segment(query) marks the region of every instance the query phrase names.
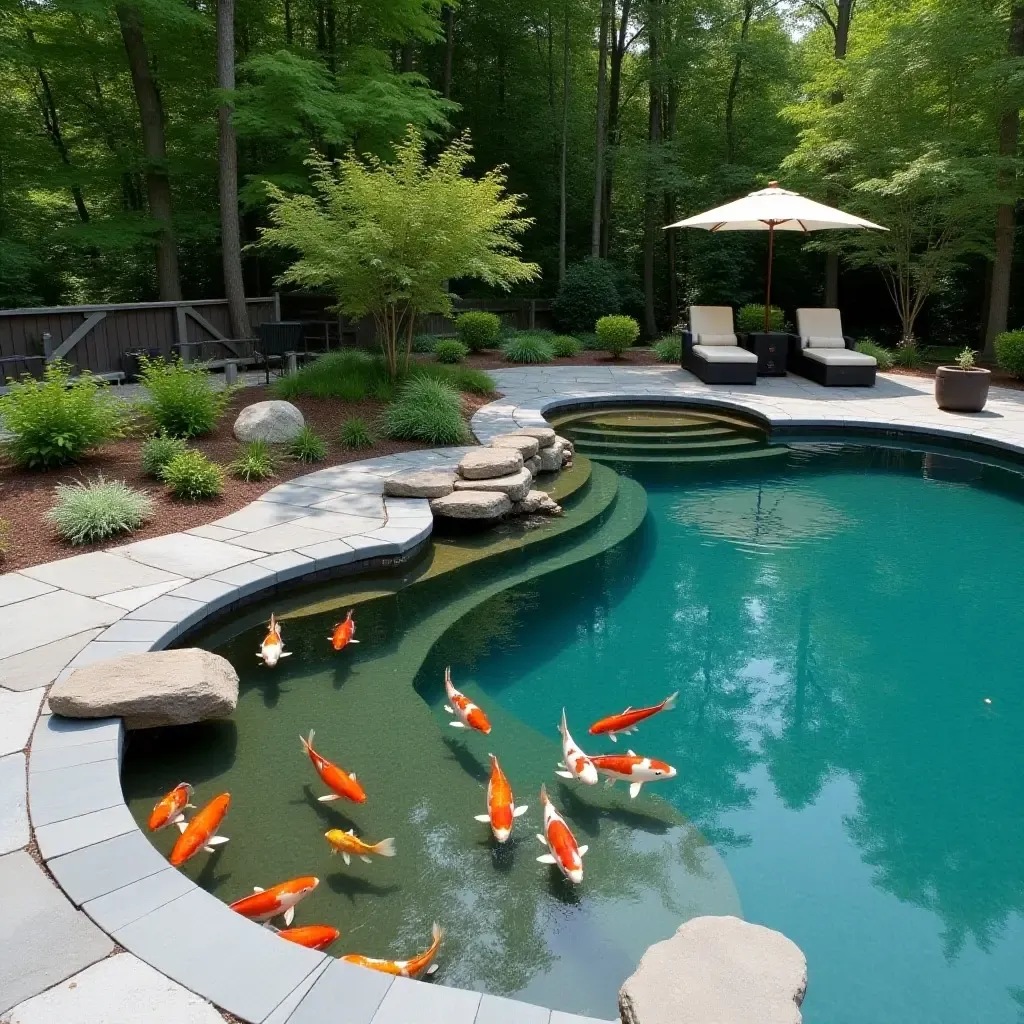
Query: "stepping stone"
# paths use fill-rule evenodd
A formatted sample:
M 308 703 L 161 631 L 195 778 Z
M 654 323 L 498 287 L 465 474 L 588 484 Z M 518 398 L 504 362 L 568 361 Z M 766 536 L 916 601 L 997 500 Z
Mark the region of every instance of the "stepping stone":
M 526 435 L 518 434 L 505 434 L 497 436 L 490 441 L 490 446 L 496 448 L 508 448 L 520 451 L 524 459 L 528 459 L 537 455 L 539 448 L 539 443 L 537 439 Z
M 505 476 L 482 480 L 456 480 L 454 486 L 456 492 L 475 491 L 497 491 L 506 494 L 512 502 L 518 502 L 525 498 L 530 489 L 533 477 L 529 470 L 525 466 L 516 473 Z
M 499 518 L 505 515 L 511 510 L 512 504 L 508 496 L 500 491 L 462 490 L 431 501 L 431 510 L 435 516 L 445 516 L 458 519 L 490 520 Z
M 384 485 L 384 494 L 393 497 L 431 498 L 443 497 L 451 493 L 456 475 L 454 471 L 441 469 L 419 470 L 400 473 L 387 479 Z
M 524 461 L 523 455 L 517 450 L 497 448 L 480 448 L 466 454 L 458 463 L 458 472 L 464 479 L 486 479 L 504 476 L 514 473 L 523 467 Z
M 564 462 L 564 456 L 565 450 L 563 444 L 556 440 L 552 445 L 541 450 L 540 455 L 542 472 L 556 472 L 561 470 Z
M 556 437 L 556 433 L 554 429 L 550 427 L 524 427 L 512 433 L 537 438 L 540 448 L 550 447 L 555 441 Z

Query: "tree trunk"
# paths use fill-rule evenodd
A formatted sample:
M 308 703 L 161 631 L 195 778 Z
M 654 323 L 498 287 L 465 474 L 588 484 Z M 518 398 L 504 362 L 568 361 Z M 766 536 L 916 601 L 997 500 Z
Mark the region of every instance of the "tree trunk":
M 135 96 L 141 120 L 143 147 L 146 166 L 146 180 L 150 215 L 159 225 L 156 254 L 156 267 L 159 299 L 163 301 L 173 301 L 181 298 L 177 251 L 172 218 L 171 190 L 168 176 L 163 112 L 160 95 L 151 71 L 141 16 L 138 9 L 128 4 L 118 4 L 116 11 L 130 68 Z
M 559 286 L 565 281 L 567 261 L 567 156 L 570 67 L 570 7 L 566 1 L 564 17 L 563 52 L 562 114 L 559 190 Z
M 285 39 L 287 45 L 291 45 L 293 41 L 293 26 L 292 17 L 291 0 L 283 0 L 284 4 Z
M 657 334 L 654 286 L 656 220 L 657 209 L 654 162 L 661 139 L 662 101 L 662 90 L 659 65 L 660 15 L 659 5 L 652 2 L 648 25 L 648 56 L 650 68 L 649 93 L 648 156 L 647 162 L 643 252 L 644 330 L 647 338 L 654 338 Z
M 754 9 L 754 0 L 744 0 L 743 13 L 739 44 L 735 55 L 733 71 L 730 80 L 727 96 L 725 119 L 726 145 L 726 162 L 730 164 L 734 163 L 735 157 L 735 128 L 734 121 L 735 107 L 743 61 L 743 51 Z
M 591 256 L 596 257 L 600 256 L 604 176 L 606 73 L 609 22 L 610 18 L 609 9 L 611 0 L 602 0 L 599 38 L 595 141 L 595 178 L 593 202 L 591 234 Z
M 613 0 L 610 40 L 609 79 L 607 110 L 607 146 L 605 163 L 602 217 L 602 232 L 600 254 L 604 257 L 609 256 L 612 201 L 613 197 L 614 161 L 620 137 L 619 124 L 619 114 L 621 90 L 621 74 L 625 51 L 631 4 L 631 0 L 623 0 L 621 13 L 616 25 Z
M 673 328 L 678 321 L 678 290 L 676 268 L 676 231 L 665 231 L 669 318 L 668 328 Z M 678 107 L 679 88 L 677 79 L 671 78 L 667 84 L 663 138 L 667 144 L 675 135 Z M 665 213 L 665 224 L 672 224 L 676 219 L 676 199 L 674 190 L 668 189 L 664 193 Z M 671 38 L 666 30 L 665 47 L 671 46 Z
M 836 19 L 831 25 L 834 36 L 834 57 L 839 60 L 845 59 L 847 53 L 850 27 L 852 17 L 854 0 L 836 0 Z M 837 253 L 827 253 L 825 271 L 825 307 L 830 308 L 838 308 L 839 257 Z M 842 92 L 837 90 L 830 96 L 833 106 L 843 100 Z
M 408 40 L 402 45 L 401 60 L 401 69 L 403 73 L 411 73 L 414 68 L 414 49 L 412 40 Z
M 444 7 L 445 41 L 445 49 L 442 94 L 445 99 L 451 99 L 454 45 L 454 9 L 451 5 Z
M 1007 196 L 1011 200 L 998 205 L 996 217 L 995 249 L 983 355 L 987 358 L 995 357 L 995 336 L 1007 330 L 1015 228 L 1015 205 L 1013 199 Z M 1016 175 L 1012 165 L 1018 153 L 1019 113 L 1017 106 L 1003 110 L 999 122 L 999 153 L 1004 165 L 998 172 L 998 186 L 1003 193 L 1011 193 L 1014 189 Z M 1014 3 L 1011 10 L 1008 50 L 1010 57 L 1017 59 L 1024 55 L 1024 3 Z

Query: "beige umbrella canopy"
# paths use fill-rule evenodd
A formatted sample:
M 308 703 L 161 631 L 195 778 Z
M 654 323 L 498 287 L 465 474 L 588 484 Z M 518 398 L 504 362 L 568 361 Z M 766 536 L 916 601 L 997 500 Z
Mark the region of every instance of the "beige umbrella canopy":
M 822 204 L 780 187 L 777 182 L 770 182 L 769 187 L 751 193 L 743 198 L 667 226 L 666 229 L 684 227 L 699 228 L 713 232 L 751 230 L 767 230 L 769 234 L 769 246 L 764 328 L 767 333 L 769 328 L 774 232 L 780 230 L 806 233 L 826 229 L 866 229 L 889 230 L 877 224 Z

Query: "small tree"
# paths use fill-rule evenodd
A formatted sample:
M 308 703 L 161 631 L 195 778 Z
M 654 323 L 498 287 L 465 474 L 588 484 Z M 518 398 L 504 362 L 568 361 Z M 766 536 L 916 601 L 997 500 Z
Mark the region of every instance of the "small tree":
M 473 158 L 468 134 L 451 142 L 431 165 L 426 164 L 422 135 L 410 126 L 403 142 L 397 147 L 394 164 L 352 154 L 332 163 L 315 154 L 309 157 L 314 195 L 290 195 L 269 184 L 271 226 L 262 230 L 261 245 L 296 249 L 301 256 L 278 280 L 305 286 L 330 286 L 337 297 L 337 310 L 349 316 L 373 316 L 389 374 L 395 378 L 408 364 L 417 316 L 428 313 L 451 314 L 453 296 L 445 286 L 450 279 L 475 278 L 504 289 L 539 276 L 539 266 L 519 260 L 519 237 L 533 222 L 522 215 L 522 196 L 505 194 L 505 173 L 498 167 L 475 179 L 464 173 Z

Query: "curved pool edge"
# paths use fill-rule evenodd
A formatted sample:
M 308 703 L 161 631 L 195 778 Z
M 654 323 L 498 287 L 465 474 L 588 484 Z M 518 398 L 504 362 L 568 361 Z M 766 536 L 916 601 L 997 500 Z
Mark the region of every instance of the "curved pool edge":
M 27 811 L 33 844 L 69 899 L 116 942 L 182 985 L 253 1024 L 317 1024 L 336 1018 L 338 1002 L 344 999 L 352 1024 L 394 1022 L 413 1009 L 424 1024 L 435 1019 L 456 1024 L 494 1024 L 506 1018 L 552 1024 L 583 1024 L 587 1019 L 474 992 L 377 975 L 286 942 L 245 920 L 168 865 L 133 822 L 119 787 L 124 728 L 119 719 L 78 721 L 31 715 Z M 426 499 L 385 499 L 385 522 L 357 537 L 313 543 L 298 527 L 297 543 L 269 553 L 240 543 L 273 525 L 247 531 L 214 525 L 7 574 L 0 582 L 0 595 L 22 649 L 0 651 L 0 692 L 38 692 L 40 704 L 45 687 L 80 664 L 123 653 L 159 649 L 234 603 L 265 595 L 279 585 L 342 572 L 356 572 L 409 558 L 430 536 L 432 520 Z M 606 367 L 598 374 L 580 373 L 590 367 L 496 371 L 502 398 L 478 410 L 471 424 L 481 442 L 518 427 L 545 424 L 544 414 L 571 406 L 689 404 L 752 415 L 773 433 L 816 428 L 907 433 L 943 442 L 952 438 L 996 451 L 1024 455 L 1024 395 L 994 387 L 987 418 L 956 416 L 935 409 L 929 381 L 880 375 L 875 389 L 828 389 L 792 378 L 764 379 L 755 387 L 706 386 L 684 371 L 666 367 Z M 458 460 L 465 448 L 407 453 L 318 471 L 279 486 L 283 491 L 305 488 L 356 495 L 382 494 L 384 478 L 398 471 Z M 277 488 L 241 511 L 267 514 Z M 58 975 L 39 985 L 40 992 L 63 979 Z

